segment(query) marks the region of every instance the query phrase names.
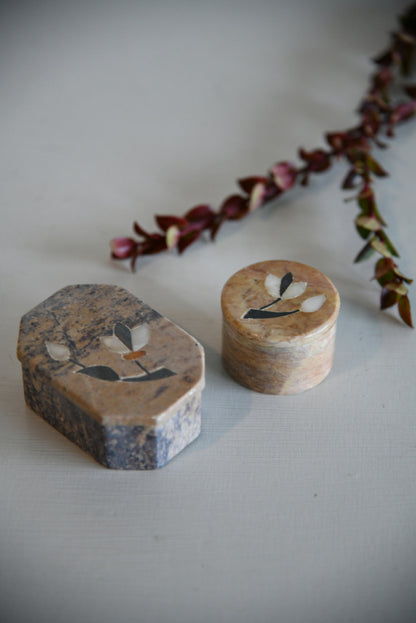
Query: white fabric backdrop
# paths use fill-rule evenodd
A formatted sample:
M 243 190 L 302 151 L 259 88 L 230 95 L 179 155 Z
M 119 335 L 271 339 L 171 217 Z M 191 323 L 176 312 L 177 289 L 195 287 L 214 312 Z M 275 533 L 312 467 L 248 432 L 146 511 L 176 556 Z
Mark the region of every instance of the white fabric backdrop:
M 1 117 L 1 299 L 0 610 L 4 623 L 51 622 L 150 623 L 268 623 L 410 623 L 416 616 L 415 384 L 415 333 L 400 323 L 395 314 L 378 312 L 379 287 L 370 280 L 373 262 L 358 266 L 351 263 L 361 243 L 352 226 L 357 208 L 338 190 L 344 171 L 343 164 L 248 219 L 224 226 L 215 244 L 200 242 L 180 257 L 171 253 L 142 260 L 135 275 L 109 259 L 108 241 L 115 235 L 128 235 L 134 218 L 151 230 L 155 213 L 182 213 L 199 202 L 217 203 L 235 189 L 235 177 L 264 172 L 277 160 L 296 158 L 296 148 L 320 146 L 324 130 L 343 129 L 355 122 L 355 108 L 367 84 L 371 56 L 383 48 L 404 2 L 360 0 L 231 1 L 139 0 L 135 2 L 19 2 L 2 5 L 0 23 Z M 203 395 L 203 433 L 197 441 L 161 471 L 125 473 L 106 471 L 36 416 L 24 404 L 19 365 L 15 356 L 19 317 L 65 284 L 85 282 L 120 284 L 193 334 L 206 347 L 207 385 Z M 220 367 L 220 292 L 229 275 L 252 262 L 280 257 L 314 265 L 336 282 L 342 302 L 333 372 L 323 384 L 302 395 L 282 398 L 255 394 L 234 383 Z M 415 122 L 398 130 L 397 137 L 379 158 L 391 176 L 376 185 L 391 237 L 402 252 L 401 268 L 415 277 Z

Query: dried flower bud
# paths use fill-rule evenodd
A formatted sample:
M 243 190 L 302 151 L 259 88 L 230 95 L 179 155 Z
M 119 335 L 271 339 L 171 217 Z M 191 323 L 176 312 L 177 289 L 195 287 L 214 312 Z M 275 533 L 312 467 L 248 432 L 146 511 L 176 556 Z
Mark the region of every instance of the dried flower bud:
M 115 238 L 110 241 L 110 246 L 113 259 L 124 259 L 128 258 L 132 256 L 137 245 L 136 241 L 134 239 L 127 237 L 122 237 L 118 238 Z
M 174 248 L 177 244 L 179 240 L 180 236 L 180 232 L 179 228 L 175 225 L 172 225 L 167 229 L 166 234 L 166 244 L 168 249 L 170 249 Z
M 416 99 L 398 105 L 393 111 L 390 118 L 390 124 L 394 125 L 402 121 L 407 119 L 413 115 L 416 111 Z
M 300 158 L 306 162 L 308 166 L 308 170 L 315 173 L 322 172 L 328 169 L 331 163 L 330 159 L 330 155 L 325 150 L 321 149 L 317 149 L 309 152 L 302 148 L 298 150 Z
M 173 226 L 179 229 L 184 229 L 188 224 L 186 219 L 181 217 L 166 215 L 155 215 L 155 219 L 158 225 L 162 231 L 166 232 Z
M 284 162 L 277 163 L 271 168 L 270 172 L 275 184 L 280 190 L 284 191 L 288 190 L 293 187 L 296 181 L 297 174 L 297 170 L 295 166 L 289 162 Z
M 262 182 L 258 182 L 253 188 L 250 195 L 249 206 L 249 211 L 253 211 L 260 207 L 263 203 L 265 199 L 266 195 L 266 185 Z
M 241 189 L 246 193 L 250 195 L 255 187 L 256 185 L 260 184 L 267 185 L 268 179 L 263 176 L 249 176 L 251 177 L 242 178 L 237 181 Z
M 202 205 L 198 205 L 189 210 L 184 216 L 184 217 L 188 222 L 198 226 L 201 230 L 209 227 L 212 223 L 215 216 L 215 212 L 209 205 L 203 204 Z
M 237 220 L 245 216 L 248 211 L 248 206 L 247 199 L 238 194 L 234 194 L 226 198 L 223 203 L 220 209 L 220 213 L 225 216 L 229 220 Z

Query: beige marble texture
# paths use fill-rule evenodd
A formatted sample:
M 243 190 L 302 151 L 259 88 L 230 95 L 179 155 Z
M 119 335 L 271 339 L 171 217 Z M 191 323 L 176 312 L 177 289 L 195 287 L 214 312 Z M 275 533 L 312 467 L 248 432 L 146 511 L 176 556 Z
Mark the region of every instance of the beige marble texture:
M 238 382 L 256 391 L 272 394 L 290 394 L 299 393 L 320 383 L 330 371 L 333 360 L 336 324 L 340 303 L 338 292 L 333 284 L 323 273 L 312 267 L 292 261 L 275 260 L 253 264 L 235 273 L 224 286 L 221 299 L 223 318 L 223 343 L 222 350 L 224 366 Z M 286 277 L 291 283 L 282 295 L 282 299 L 272 304 L 274 299 L 266 287 L 266 279 L 282 279 L 290 273 L 291 277 Z M 248 317 L 254 312 L 266 317 Z M 303 311 L 318 307 L 315 311 Z

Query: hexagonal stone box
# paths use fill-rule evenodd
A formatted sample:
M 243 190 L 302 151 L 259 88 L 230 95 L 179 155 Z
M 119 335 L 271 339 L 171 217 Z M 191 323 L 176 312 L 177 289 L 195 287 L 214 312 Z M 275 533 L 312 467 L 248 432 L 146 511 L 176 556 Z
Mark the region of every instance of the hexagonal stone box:
M 106 467 L 117 469 L 151 469 L 163 466 L 199 435 L 201 424 L 201 393 L 204 386 L 204 352 L 199 343 L 182 329 L 122 288 L 109 285 L 74 285 L 62 289 L 23 316 L 20 325 L 17 354 L 22 366 L 25 400 L 30 408 Z

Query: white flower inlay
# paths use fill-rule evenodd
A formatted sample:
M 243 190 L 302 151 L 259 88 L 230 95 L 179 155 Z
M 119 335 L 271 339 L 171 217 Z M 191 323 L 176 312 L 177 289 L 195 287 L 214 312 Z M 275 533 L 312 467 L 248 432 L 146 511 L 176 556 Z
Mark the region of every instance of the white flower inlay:
M 325 302 L 326 296 L 322 294 L 306 299 L 301 305 L 300 310 L 307 313 L 311 313 L 319 310 Z
M 265 286 L 268 293 L 275 298 L 279 297 L 283 300 L 295 298 L 302 295 L 305 291 L 307 286 L 307 282 L 296 282 L 292 281 L 282 294 L 280 294 L 281 290 L 281 279 L 275 275 L 269 273 L 265 280 Z
M 298 298 L 304 294 L 308 285 L 307 282 L 293 280 L 293 275 L 290 271 L 281 277 L 268 273 L 265 279 L 264 284 L 266 291 L 274 299 L 258 308 L 252 308 L 245 312 L 242 317 L 244 319 L 261 319 L 280 318 L 300 312 L 311 313 L 319 310 L 326 300 L 326 296 L 323 294 L 311 297 L 302 302 L 297 303 L 298 308 L 286 310 L 282 310 L 277 307 L 279 302 Z M 274 311 L 270 311 L 270 307 L 275 307 Z
M 104 345 L 110 350 L 119 354 L 125 354 L 131 352 L 131 350 L 136 351 L 140 350 L 143 346 L 147 344 L 150 339 L 150 331 L 147 324 L 142 324 L 135 327 L 129 331 L 129 337 L 131 341 L 131 349 L 118 337 L 114 334 L 110 336 L 105 336 L 101 338 Z M 126 342 L 130 344 L 130 341 Z
M 133 350 L 138 350 L 147 344 L 150 339 L 150 332 L 149 328 L 147 324 L 141 324 L 143 325 L 138 325 L 131 330 L 131 334 Z
M 57 343 L 49 342 L 45 342 L 46 348 L 50 357 L 57 361 L 67 361 L 70 357 L 71 354 L 69 349 L 67 346 Z
M 129 349 L 114 335 L 106 336 L 101 338 L 104 345 L 110 350 L 117 353 L 122 354 L 129 352 Z

